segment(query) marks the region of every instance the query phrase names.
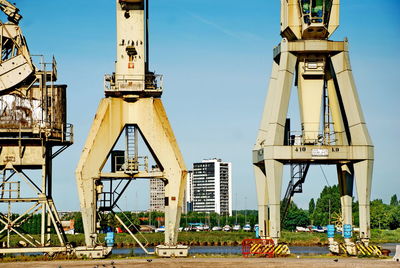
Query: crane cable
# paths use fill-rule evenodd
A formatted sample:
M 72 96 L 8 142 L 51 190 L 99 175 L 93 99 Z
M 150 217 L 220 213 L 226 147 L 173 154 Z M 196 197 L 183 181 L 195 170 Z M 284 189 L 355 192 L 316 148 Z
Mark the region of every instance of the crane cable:
M 322 167 L 322 165 L 319 165 L 325 180 L 328 186 L 331 187 L 325 173 Z

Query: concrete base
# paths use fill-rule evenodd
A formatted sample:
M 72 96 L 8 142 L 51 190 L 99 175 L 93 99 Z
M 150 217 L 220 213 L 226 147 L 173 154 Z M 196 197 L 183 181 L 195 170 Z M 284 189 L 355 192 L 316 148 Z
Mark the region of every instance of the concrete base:
M 67 254 L 71 252 L 71 248 L 69 247 L 64 246 L 62 247 L 39 247 L 19 248 L 1 248 L 0 250 L 0 254 L 5 254 L 34 253 L 42 253 L 51 254 L 60 253 Z
M 396 248 L 396 254 L 393 259 L 395 261 L 400 262 L 400 245 L 397 245 Z
M 166 258 L 175 257 L 188 257 L 190 248 L 187 246 L 182 245 L 172 246 L 168 246 L 160 245 L 155 248 L 155 254 L 160 257 L 168 257 Z
M 77 257 L 80 258 L 100 259 L 107 257 L 111 252 L 112 251 L 112 247 L 108 247 L 98 246 L 93 248 L 89 248 L 84 246 L 82 247 L 76 247 L 74 250 Z
M 346 242 L 345 245 L 348 255 L 352 256 L 356 256 L 357 254 L 357 250 L 356 245 L 352 242 Z
M 335 241 L 331 241 L 329 245 L 329 251 L 333 254 L 340 254 L 340 250 L 339 243 L 338 243 Z

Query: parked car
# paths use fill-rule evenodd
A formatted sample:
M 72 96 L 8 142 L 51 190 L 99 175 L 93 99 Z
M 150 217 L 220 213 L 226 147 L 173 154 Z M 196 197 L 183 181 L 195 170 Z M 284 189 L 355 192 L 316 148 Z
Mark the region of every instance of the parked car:
M 298 232 L 310 232 L 310 229 L 308 228 L 297 226 L 296 227 L 295 231 Z
M 154 232 L 156 228 L 154 226 L 148 225 L 140 225 L 140 232 L 145 233 L 150 233 Z
M 165 226 L 161 226 L 155 230 L 156 233 L 161 232 L 165 232 Z
M 223 231 L 229 232 L 229 230 L 230 232 L 232 228 L 230 227 L 232 226 L 226 225 L 223 227 Z
M 222 227 L 218 226 L 214 226 L 212 229 L 212 231 L 222 231 Z
M 251 225 L 249 224 L 245 224 L 244 228 L 243 226 L 243 231 L 248 232 L 252 231 L 251 230 Z
M 327 228 L 325 227 L 317 226 L 313 226 L 311 230 L 313 231 L 311 232 L 314 232 L 323 233 L 327 231 Z
M 239 225 L 234 225 L 233 230 L 234 231 L 240 231 L 241 230 L 241 226 Z

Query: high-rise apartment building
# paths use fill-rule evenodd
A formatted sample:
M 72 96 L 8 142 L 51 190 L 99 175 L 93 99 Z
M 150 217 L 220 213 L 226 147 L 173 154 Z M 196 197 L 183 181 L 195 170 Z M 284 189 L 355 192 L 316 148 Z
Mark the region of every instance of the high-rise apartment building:
M 187 175 L 187 179 L 185 192 L 184 196 L 183 213 L 187 213 L 191 211 L 193 211 L 193 171 L 191 170 L 189 170 Z
M 164 212 L 165 206 L 165 199 L 164 182 L 159 179 L 150 179 L 150 211 L 155 211 Z M 187 182 L 185 192 L 183 205 L 182 209 L 182 213 L 187 213 L 193 210 L 193 171 L 188 171 L 187 178 Z
M 193 211 L 200 212 L 215 212 L 221 215 L 232 215 L 232 164 L 228 162 L 224 162 L 220 159 L 212 159 L 208 160 L 204 160 L 200 163 L 193 163 L 193 176 L 191 184 L 193 196 L 192 197 Z
M 164 181 L 160 179 L 156 179 L 152 178 L 154 179 L 150 179 L 150 211 L 155 211 L 164 212 L 165 206 L 165 198 Z

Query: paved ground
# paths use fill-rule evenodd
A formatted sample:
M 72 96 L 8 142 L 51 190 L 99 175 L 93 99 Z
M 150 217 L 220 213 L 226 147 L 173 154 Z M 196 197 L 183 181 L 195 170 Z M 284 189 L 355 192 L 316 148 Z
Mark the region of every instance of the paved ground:
M 330 258 L 304 258 L 296 259 L 294 258 L 268 259 L 221 258 L 192 258 L 183 259 L 151 259 L 151 263 L 145 259 L 109 260 L 94 261 L 90 260 L 84 261 L 60 261 L 36 262 L 0 263 L 0 267 L 14 268 L 65 268 L 69 267 L 110 268 L 140 267 L 153 268 L 185 268 L 194 267 L 209 268 L 232 267 L 248 268 L 263 267 L 297 267 L 301 268 L 326 267 L 344 267 L 348 268 L 359 267 L 365 268 L 396 267 L 400 267 L 400 263 L 393 262 L 392 260 L 359 259 L 355 258 L 342 258 L 338 259 Z

